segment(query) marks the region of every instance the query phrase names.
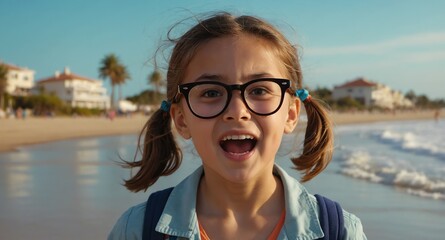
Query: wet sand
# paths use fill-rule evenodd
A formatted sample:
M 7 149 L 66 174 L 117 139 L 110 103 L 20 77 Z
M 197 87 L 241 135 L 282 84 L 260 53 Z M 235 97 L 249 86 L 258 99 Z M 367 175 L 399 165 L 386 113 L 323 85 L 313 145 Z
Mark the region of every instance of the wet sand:
M 60 140 L 85 137 L 114 135 L 123 134 L 138 134 L 148 118 L 140 114 L 136 114 L 130 117 L 123 117 L 117 118 L 112 121 L 108 119 L 95 117 L 90 118 L 82 117 L 72 118 L 68 117 L 40 118 L 35 117 L 24 119 L 0 119 L 0 152 L 9 151 L 13 150 L 21 146 Z M 358 112 L 346 113 L 333 113 L 333 120 L 335 125 L 375 122 L 380 121 L 397 121 L 406 120 L 433 119 L 434 111 L 416 111 L 389 113 L 362 113 Z

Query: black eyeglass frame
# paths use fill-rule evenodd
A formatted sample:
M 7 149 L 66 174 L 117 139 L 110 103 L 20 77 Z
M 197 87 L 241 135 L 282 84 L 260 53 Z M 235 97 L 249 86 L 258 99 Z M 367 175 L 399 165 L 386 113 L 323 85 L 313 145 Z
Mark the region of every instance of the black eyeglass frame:
M 243 84 L 236 84 L 228 85 L 221 82 L 215 81 L 202 81 L 182 84 L 178 85 L 178 93 L 182 94 L 185 98 L 188 106 L 190 110 L 196 117 L 204 119 L 209 119 L 217 117 L 225 111 L 229 105 L 232 98 L 232 92 L 235 90 L 240 90 L 242 99 L 246 107 L 252 112 L 258 115 L 262 116 L 266 116 L 271 115 L 277 112 L 281 108 L 284 98 L 286 92 L 290 87 L 291 81 L 287 79 L 273 78 L 261 78 L 259 79 L 255 79 Z M 216 114 L 206 117 L 201 116 L 195 113 L 192 108 L 189 101 L 189 93 L 193 87 L 198 86 L 205 84 L 212 84 L 219 85 L 225 88 L 228 94 L 226 102 L 224 107 L 221 111 Z M 281 89 L 281 97 L 280 102 L 276 109 L 269 113 L 259 113 L 250 108 L 244 96 L 245 90 L 248 86 L 252 84 L 261 81 L 268 81 L 277 83 Z M 177 102 L 180 100 L 176 97 Z

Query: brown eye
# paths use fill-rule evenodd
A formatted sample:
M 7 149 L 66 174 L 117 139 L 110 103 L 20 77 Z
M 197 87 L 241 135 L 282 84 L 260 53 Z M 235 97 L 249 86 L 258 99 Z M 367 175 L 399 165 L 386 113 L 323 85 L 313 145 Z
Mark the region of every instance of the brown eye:
M 214 90 L 209 90 L 204 92 L 203 92 L 202 96 L 205 97 L 211 98 L 223 96 L 221 95 L 223 94 L 218 91 Z

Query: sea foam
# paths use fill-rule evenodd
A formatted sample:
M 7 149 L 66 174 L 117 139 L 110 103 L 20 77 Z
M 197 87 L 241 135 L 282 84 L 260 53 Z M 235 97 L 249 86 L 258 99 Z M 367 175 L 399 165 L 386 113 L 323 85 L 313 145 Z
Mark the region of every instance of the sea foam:
M 376 137 L 383 142 L 390 143 L 393 147 L 403 151 L 408 151 L 416 154 L 425 155 L 430 155 L 438 158 L 445 161 L 445 147 L 443 142 L 438 140 L 435 138 L 430 138 L 426 135 L 421 135 L 422 133 L 405 130 L 401 129 L 395 130 L 388 130 L 388 129 L 376 134 Z
M 341 158 L 342 162 L 340 172 L 345 175 L 355 178 L 377 183 L 393 186 L 403 190 L 411 194 L 423 197 L 445 200 L 445 179 L 429 177 L 424 173 L 415 169 L 404 161 L 399 159 L 391 159 L 383 155 L 373 153 L 372 156 L 369 152 L 362 150 L 348 152 Z

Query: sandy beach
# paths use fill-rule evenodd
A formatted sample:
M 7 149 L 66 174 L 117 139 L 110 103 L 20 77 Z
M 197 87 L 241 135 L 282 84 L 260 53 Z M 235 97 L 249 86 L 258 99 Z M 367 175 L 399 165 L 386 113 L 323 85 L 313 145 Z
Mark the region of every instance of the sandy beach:
M 100 136 L 127 134 L 138 134 L 145 124 L 147 117 L 142 115 L 134 115 L 130 117 L 122 117 L 116 118 L 112 121 L 106 118 L 81 117 L 73 118 L 67 117 L 39 118 L 35 117 L 24 119 L 0 119 L 0 152 L 9 151 L 24 145 L 34 144 L 60 140 L 85 137 Z
M 138 134 L 147 120 L 146 116 L 138 114 L 129 117 L 123 117 L 117 118 L 112 121 L 105 118 L 91 118 L 79 117 L 75 118 L 67 117 L 41 118 L 33 117 L 25 119 L 0 119 L 0 152 L 9 151 L 13 150 L 20 146 L 74 138 L 126 134 Z M 429 110 L 427 111 L 416 111 L 389 113 L 333 113 L 334 125 L 351 124 L 360 124 L 369 122 L 386 121 L 414 120 L 423 119 L 433 119 L 434 112 Z

